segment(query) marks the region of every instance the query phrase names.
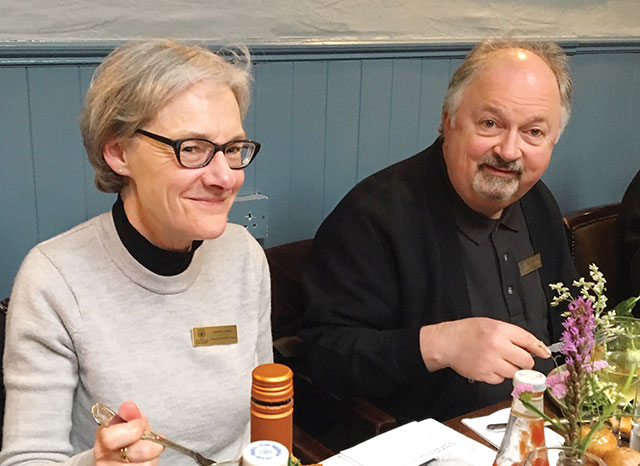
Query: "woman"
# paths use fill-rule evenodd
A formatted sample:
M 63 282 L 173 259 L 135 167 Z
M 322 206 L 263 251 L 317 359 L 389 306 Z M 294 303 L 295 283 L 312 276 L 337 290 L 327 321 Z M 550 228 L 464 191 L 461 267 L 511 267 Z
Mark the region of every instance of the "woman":
M 99 190 L 120 193 L 113 209 L 35 247 L 25 258 L 15 282 L 8 314 L 4 380 L 7 391 L 3 449 L 0 455 L 1 466 L 21 464 L 109 465 L 124 463 L 191 465 L 193 460 L 140 438 L 144 429 L 151 429 L 217 460 L 236 459 L 249 439 L 249 414 L 251 371 L 256 365 L 272 361 L 268 267 L 262 250 L 242 226 L 227 225 L 227 214 L 244 179 L 243 170 L 257 154 L 260 144 L 248 140 L 241 124 L 249 103 L 249 64 L 230 63 L 203 48 L 187 46 L 166 39 L 127 43 L 111 53 L 99 67 L 87 94 L 80 125 Z M 89 410 L 96 401 L 117 408 L 127 423 L 97 429 Z

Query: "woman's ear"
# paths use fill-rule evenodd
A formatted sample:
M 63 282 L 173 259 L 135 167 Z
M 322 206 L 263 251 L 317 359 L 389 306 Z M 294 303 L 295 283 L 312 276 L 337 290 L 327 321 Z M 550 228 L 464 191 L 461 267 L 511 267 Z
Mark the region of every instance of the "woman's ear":
M 124 148 L 121 140 L 114 138 L 106 142 L 103 148 L 103 156 L 105 161 L 111 168 L 114 172 L 120 175 L 126 176 L 130 175 L 124 152 Z

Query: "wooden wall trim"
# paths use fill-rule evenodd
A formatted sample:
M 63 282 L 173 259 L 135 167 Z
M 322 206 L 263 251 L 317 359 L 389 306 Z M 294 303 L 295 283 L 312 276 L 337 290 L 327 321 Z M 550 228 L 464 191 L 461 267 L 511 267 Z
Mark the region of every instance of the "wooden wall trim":
M 250 47 L 255 62 L 302 61 L 360 59 L 403 58 L 463 58 L 474 44 L 467 42 L 435 43 L 364 43 L 263 44 Z M 0 66 L 71 65 L 94 65 L 100 63 L 107 54 L 122 42 L 42 42 L 32 41 L 4 42 L 0 41 Z M 605 39 L 558 41 L 568 55 L 598 54 L 605 53 L 640 53 L 640 37 L 627 39 Z M 214 51 L 221 48 L 217 44 L 205 44 Z

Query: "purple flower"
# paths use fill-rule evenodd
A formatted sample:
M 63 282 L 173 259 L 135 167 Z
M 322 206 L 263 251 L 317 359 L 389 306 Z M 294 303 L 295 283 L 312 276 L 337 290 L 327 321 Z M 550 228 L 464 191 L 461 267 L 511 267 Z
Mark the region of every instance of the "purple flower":
M 562 351 L 565 357 L 568 366 L 575 366 L 580 367 L 591 361 L 591 354 L 594 344 L 594 332 L 595 328 L 594 313 L 591 300 L 580 297 L 573 300 L 569 305 L 570 314 L 563 322 L 564 331 L 562 333 L 561 339 L 564 343 Z
M 534 389 L 533 385 L 526 383 L 520 383 L 513 389 L 512 394 L 511 394 L 514 399 L 520 398 L 520 397 L 523 393 L 528 392 L 534 393 Z

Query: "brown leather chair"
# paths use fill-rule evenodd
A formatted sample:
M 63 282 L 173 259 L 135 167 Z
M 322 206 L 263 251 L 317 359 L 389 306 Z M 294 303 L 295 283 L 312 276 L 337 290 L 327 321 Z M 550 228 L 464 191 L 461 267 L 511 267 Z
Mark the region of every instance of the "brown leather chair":
M 306 432 L 326 445 L 333 451 L 338 451 L 396 427 L 397 423 L 394 418 L 365 400 L 358 398 L 349 399 L 324 391 L 313 384 L 305 367 L 304 348 L 303 341 L 296 335 L 301 326 L 303 311 L 303 293 L 301 282 L 305 261 L 312 243 L 311 238 L 265 249 L 270 268 L 272 297 L 272 328 L 274 343 L 274 359 L 291 367 L 294 372 L 294 428 Z M 294 429 L 294 453 L 301 447 L 296 441 L 296 433 Z M 320 457 L 307 458 L 316 461 L 326 459 Z
M 595 263 L 607 281 L 607 296 L 611 306 L 617 304 L 618 300 L 617 291 L 615 287 L 618 279 L 618 274 L 616 254 L 616 244 L 617 220 L 620 203 L 609 204 L 591 207 L 566 214 L 563 219 L 566 227 L 571 253 L 579 276 L 589 279 L 589 265 Z

